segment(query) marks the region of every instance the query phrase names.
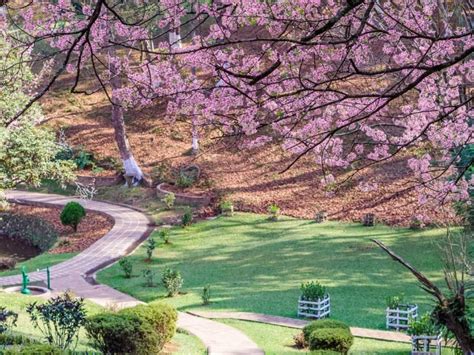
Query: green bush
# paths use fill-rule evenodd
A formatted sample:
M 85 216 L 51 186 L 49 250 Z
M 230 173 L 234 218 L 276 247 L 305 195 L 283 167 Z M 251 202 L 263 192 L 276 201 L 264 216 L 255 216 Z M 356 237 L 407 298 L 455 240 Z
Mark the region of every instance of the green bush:
M 151 261 L 153 256 L 153 253 L 156 247 L 156 242 L 154 238 L 150 236 L 147 240 L 146 247 L 147 261 Z
M 86 215 L 86 212 L 83 206 L 76 202 L 72 201 L 67 203 L 61 212 L 60 219 L 63 225 L 71 226 L 76 233 L 77 227 L 81 221 Z
M 179 271 L 170 269 L 171 268 L 166 268 L 163 273 L 162 278 L 162 282 L 163 286 L 167 289 L 167 295 L 168 297 L 172 297 L 178 294 L 182 286 L 183 282 L 183 280 Z
M 58 234 L 53 225 L 43 219 L 33 216 L 9 213 L 0 213 L 0 230 L 2 234 L 13 240 L 18 240 L 37 248 L 43 252 L 51 248 L 57 240 Z
M 169 237 L 170 233 L 169 229 L 165 228 L 159 231 L 159 235 L 163 240 L 165 244 L 169 244 L 170 242 Z
M 234 212 L 234 206 L 232 201 L 227 200 L 222 202 L 221 202 L 219 206 L 222 214 L 226 216 L 233 216 Z
M 153 328 L 159 339 L 157 346 L 160 351 L 164 345 L 172 339 L 176 332 L 177 312 L 172 306 L 161 303 L 151 303 L 147 305 L 139 305 L 135 307 L 122 310 L 118 313 L 128 315 L 134 315 L 143 320 L 146 320 Z
M 330 319 L 322 319 L 311 322 L 303 328 L 303 332 L 305 341 L 309 343 L 309 340 L 311 333 L 318 329 L 343 329 L 349 331 L 350 331 L 350 329 L 348 325 L 341 321 Z
M 309 336 L 308 342 L 310 350 L 327 350 L 336 351 L 345 354 L 347 354 L 354 341 L 354 337 L 349 330 L 340 328 L 321 328 L 313 331 Z
M 0 346 L 6 346 L 23 345 L 34 344 L 38 343 L 37 341 L 27 337 L 23 335 L 9 334 L 0 334 Z
M 171 192 L 171 193 L 166 194 L 164 198 L 160 200 L 166 205 L 167 209 L 172 209 L 175 203 L 175 198 L 176 200 L 175 194 Z
M 14 349 L 8 349 L 2 353 L 5 355 L 60 355 L 64 353 L 58 348 L 54 346 L 47 344 L 31 344 L 29 345 L 25 345 L 18 349 L 12 348 Z
M 73 159 L 76 165 L 80 170 L 84 170 L 88 167 L 92 167 L 95 165 L 94 162 L 94 158 L 92 153 L 84 151 L 85 150 L 80 150 L 74 155 L 74 159 Z
M 133 265 L 129 258 L 128 257 L 124 257 L 126 258 L 122 258 L 119 262 L 119 265 L 124 273 L 125 278 L 130 278 L 132 277 L 133 269 Z
M 188 207 L 187 207 L 182 217 L 181 225 L 184 227 L 188 226 L 192 224 L 193 218 L 192 209 Z
M 386 303 L 387 307 L 391 309 L 395 309 L 397 308 L 404 303 L 404 294 L 400 294 L 398 295 L 390 296 L 386 298 Z
M 39 329 L 47 343 L 60 349 L 66 350 L 77 343 L 80 328 L 86 323 L 86 312 L 83 299 L 74 298 L 69 292 L 62 295 L 51 298 L 44 303 L 33 302 L 27 306 L 26 311 L 30 315 L 30 320 L 35 329 Z
M 203 287 L 202 293 L 201 296 L 203 303 L 203 305 L 207 305 L 210 304 L 211 296 L 211 286 L 212 285 L 208 284 L 207 285 Z
M 327 294 L 327 290 L 325 286 L 322 286 L 319 282 L 315 281 L 309 281 L 311 282 L 302 283 L 301 287 L 300 287 L 302 294 L 302 299 L 308 301 L 317 301 L 317 300 L 322 298 Z
M 177 180 L 176 181 L 176 185 L 182 188 L 187 188 L 192 186 L 195 182 L 195 178 L 194 178 L 191 176 L 189 176 L 183 172 L 182 171 L 179 175 Z
M 130 354 L 145 355 L 159 352 L 160 338 L 149 322 L 145 319 L 141 319 L 138 315 L 129 313 L 102 313 L 91 317 L 87 321 L 85 327 L 87 335 L 93 348 L 105 354 Z
M 7 332 L 12 328 L 16 326 L 16 323 L 18 319 L 18 314 L 5 308 L 5 307 L 0 306 L 0 334 L 6 333 Z
M 153 287 L 154 285 L 154 280 L 155 274 L 153 270 L 149 269 L 146 269 L 142 271 L 142 274 L 145 280 L 145 285 L 148 287 Z
M 275 204 L 271 204 L 267 209 L 268 213 L 270 214 L 269 219 L 273 221 L 277 221 L 280 215 L 280 213 L 281 211 L 279 206 Z
M 409 319 L 409 327 L 407 331 L 408 334 L 416 336 L 425 335 L 433 336 L 438 334 L 439 330 L 432 318 L 430 313 L 423 314 L 419 319 Z

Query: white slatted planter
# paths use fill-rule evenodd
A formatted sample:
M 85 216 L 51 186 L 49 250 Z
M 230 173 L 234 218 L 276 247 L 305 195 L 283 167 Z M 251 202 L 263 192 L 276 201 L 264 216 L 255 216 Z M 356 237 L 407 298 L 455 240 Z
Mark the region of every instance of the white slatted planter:
M 320 319 L 326 317 L 330 315 L 330 296 L 327 294 L 322 298 L 315 301 L 308 301 L 304 300 L 300 297 L 298 301 L 298 316 L 301 317 L 313 318 Z
M 400 305 L 395 309 L 386 308 L 386 325 L 387 329 L 406 330 L 409 326 L 408 324 L 410 319 L 416 319 L 418 316 L 418 305 Z
M 435 336 L 431 336 L 422 335 L 418 336 L 412 336 L 412 348 L 411 355 L 441 355 L 442 339 L 441 335 Z

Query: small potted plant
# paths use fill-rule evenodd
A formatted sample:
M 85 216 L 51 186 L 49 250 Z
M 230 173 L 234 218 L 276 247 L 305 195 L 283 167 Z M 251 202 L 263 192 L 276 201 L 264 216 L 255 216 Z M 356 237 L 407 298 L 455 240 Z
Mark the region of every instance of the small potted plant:
M 232 201 L 226 200 L 222 202 L 221 201 L 219 208 L 220 206 L 220 208 L 222 215 L 227 216 L 233 216 L 234 212 L 234 207 Z
M 314 318 L 318 319 L 326 317 L 330 315 L 330 297 L 325 286 L 322 286 L 319 282 L 315 281 L 312 281 L 301 284 L 301 291 L 302 293 L 298 301 L 298 316 L 301 316 L 309 318 Z
M 387 306 L 386 311 L 386 325 L 387 329 L 405 330 L 408 329 L 409 320 L 418 318 L 418 306 L 413 304 L 405 303 L 404 300 L 404 294 L 387 297 L 386 302 Z
M 277 221 L 280 215 L 281 210 L 280 209 L 277 204 L 271 204 L 267 209 L 268 213 L 270 214 L 269 219 L 272 221 Z
M 412 344 L 412 349 L 411 354 L 414 355 L 441 355 L 442 339 L 440 330 L 433 321 L 430 313 L 426 313 L 417 320 L 415 319 L 410 319 L 407 333 L 411 336 Z

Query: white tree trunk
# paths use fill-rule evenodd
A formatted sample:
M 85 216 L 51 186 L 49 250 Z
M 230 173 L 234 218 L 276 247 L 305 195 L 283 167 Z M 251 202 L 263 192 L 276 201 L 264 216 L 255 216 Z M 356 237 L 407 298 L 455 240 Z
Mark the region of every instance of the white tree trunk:
M 181 37 L 179 29 L 175 29 L 177 30 L 170 30 L 169 35 L 169 43 L 172 50 L 178 49 L 182 48 L 182 44 Z
M 124 167 L 126 180 L 128 185 L 137 186 L 142 182 L 144 177 L 142 171 L 134 158 L 126 133 L 125 123 L 123 113 L 123 109 L 121 99 L 117 95 L 117 90 L 122 87 L 122 83 L 116 65 L 112 64 L 114 62 L 110 59 L 116 56 L 116 52 L 114 47 L 110 46 L 108 50 L 109 70 L 111 74 L 111 79 L 112 95 L 111 99 L 112 103 L 112 112 L 111 119 L 114 130 L 114 137 L 119 150 L 120 156 Z M 113 39 L 114 35 L 111 29 L 109 27 L 109 36 Z

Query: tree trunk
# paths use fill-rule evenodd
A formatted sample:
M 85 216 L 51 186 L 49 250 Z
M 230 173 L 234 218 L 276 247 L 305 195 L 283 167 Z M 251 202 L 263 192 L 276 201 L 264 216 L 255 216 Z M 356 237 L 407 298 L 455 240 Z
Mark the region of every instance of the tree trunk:
M 120 157 L 122 161 L 125 172 L 125 176 L 131 178 L 131 186 L 137 186 L 142 182 L 143 178 L 143 174 L 140 168 L 135 160 L 129 143 L 126 135 L 124 119 L 123 114 L 123 108 L 114 102 L 112 106 L 112 115 L 111 119 L 114 130 L 114 134 L 115 140 L 119 149 Z
M 121 88 L 122 84 L 118 69 L 111 59 L 116 56 L 115 46 L 111 45 L 108 50 L 109 69 L 111 74 L 111 80 L 110 80 L 112 91 L 111 102 L 112 100 L 112 112 L 111 119 L 114 130 L 114 137 L 119 150 L 125 173 L 127 184 L 133 186 L 137 186 L 142 182 L 144 177 L 142 171 L 134 158 L 129 142 L 127 138 L 121 99 L 117 95 L 117 90 Z M 109 38 L 114 39 L 114 34 L 109 25 Z

